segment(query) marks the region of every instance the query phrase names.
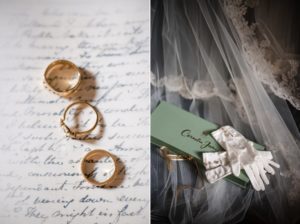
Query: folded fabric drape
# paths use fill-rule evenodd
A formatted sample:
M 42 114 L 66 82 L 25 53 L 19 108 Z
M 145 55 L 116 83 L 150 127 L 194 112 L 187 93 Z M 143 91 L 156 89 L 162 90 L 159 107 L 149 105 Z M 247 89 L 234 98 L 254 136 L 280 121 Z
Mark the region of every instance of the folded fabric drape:
M 209 184 L 204 183 L 205 175 L 201 170 L 197 171 L 188 161 L 174 161 L 172 172 L 168 171 L 160 156 L 153 149 L 152 186 L 156 193 L 152 195 L 154 203 L 156 196 L 160 205 L 153 203 L 152 207 L 153 211 L 163 210 L 171 223 L 236 223 L 243 220 L 249 209 L 258 216 L 263 216 L 270 223 L 296 223 L 300 218 L 297 208 L 300 204 L 300 168 L 299 131 L 285 99 L 298 109 L 298 78 L 299 70 L 297 63 L 299 52 L 298 45 L 286 44 L 291 36 L 297 36 L 300 30 L 290 25 L 280 27 L 288 30 L 280 32 L 278 27 L 262 14 L 265 12 L 280 17 L 283 24 L 290 24 L 291 18 L 297 18 L 297 4 L 293 1 L 285 1 L 283 11 L 279 10 L 279 0 L 273 4 L 262 3 L 261 7 L 254 1 L 230 0 L 195 0 L 191 1 L 175 0 L 152 1 L 152 53 L 151 57 L 152 83 L 152 107 L 154 108 L 160 100 L 164 100 L 189 111 L 221 126 L 229 125 L 240 131 L 246 138 L 264 145 L 271 152 L 276 163 L 280 164 L 280 171 L 275 173 L 265 191 L 256 192 L 251 189 L 244 189 L 222 180 Z M 286 13 L 289 8 L 291 13 Z M 178 186 L 190 186 L 184 188 Z

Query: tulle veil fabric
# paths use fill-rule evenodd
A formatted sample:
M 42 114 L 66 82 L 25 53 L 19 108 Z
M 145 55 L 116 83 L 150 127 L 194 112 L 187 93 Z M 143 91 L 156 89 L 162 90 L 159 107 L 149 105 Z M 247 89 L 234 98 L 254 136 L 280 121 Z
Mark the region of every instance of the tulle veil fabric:
M 220 125 L 231 125 L 249 139 L 265 145 L 273 154 L 275 161 L 282 166 L 275 176 L 269 176 L 270 183 L 265 192 L 255 192 L 251 187 L 244 189 L 224 180 L 209 185 L 205 180 L 202 170 L 197 168 L 197 164 L 185 161 L 173 161 L 172 169 L 168 169 L 165 161 L 159 154 L 158 147 L 152 146 L 151 176 L 152 204 L 152 219 L 163 222 L 165 216 L 172 223 L 240 223 L 249 211 L 265 223 L 300 223 L 298 211 L 300 199 L 300 167 L 299 132 L 289 108 L 287 101 L 296 108 L 300 108 L 298 81 L 299 67 L 299 44 L 294 44 L 294 37 L 299 37 L 299 29 L 295 31 L 295 26 L 280 26 L 289 29 L 285 36 L 277 34 L 283 32 L 267 18 L 279 12 L 287 15 L 287 10 L 281 10 L 278 1 L 266 1 L 260 4 L 256 1 L 226 0 L 165 0 L 163 1 L 152 1 L 152 37 L 151 44 L 152 96 L 152 110 L 156 107 L 160 100 L 164 100 Z M 291 8 L 289 16 L 285 17 L 288 22 L 297 15 L 293 1 L 286 1 L 285 9 Z

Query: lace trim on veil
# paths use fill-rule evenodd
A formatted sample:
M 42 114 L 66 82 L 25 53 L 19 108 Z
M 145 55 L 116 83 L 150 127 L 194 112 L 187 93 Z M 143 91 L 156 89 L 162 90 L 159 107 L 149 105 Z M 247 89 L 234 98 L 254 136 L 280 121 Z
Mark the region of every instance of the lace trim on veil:
M 212 81 L 208 81 L 198 80 L 194 81 L 183 76 L 184 75 L 178 76 L 166 76 L 162 78 L 158 79 L 156 78 L 155 74 L 151 73 L 151 84 L 156 87 L 164 87 L 170 92 L 176 92 L 185 99 L 189 99 L 208 100 L 213 97 L 218 97 L 232 104 L 240 117 L 245 123 L 249 123 L 246 112 L 242 104 L 238 94 L 236 94 L 237 90 L 232 80 L 227 83 L 229 90 L 230 88 L 231 94 L 229 95 L 225 95 L 219 92 L 214 86 Z M 189 88 L 190 85 L 193 88 Z
M 259 28 L 259 24 L 251 24 L 250 26 L 244 17 L 248 7 L 252 7 L 256 5 L 256 1 L 230 0 L 224 0 L 224 8 L 225 14 L 229 17 L 237 32 L 241 41 L 245 57 L 254 69 L 256 75 L 260 81 L 269 87 L 274 94 L 281 98 L 289 101 L 296 109 L 300 110 L 300 87 L 296 77 L 299 70 L 299 61 L 295 59 L 288 59 L 282 55 L 278 57 L 272 47 L 272 40 L 269 39 L 266 34 L 266 30 L 261 31 Z M 258 35 L 262 35 L 259 39 Z
M 248 62 L 254 68 L 256 76 L 264 84 L 276 95 L 281 98 L 289 101 L 296 109 L 300 110 L 300 87 L 296 76 L 299 70 L 300 65 L 299 60 L 286 58 L 277 56 L 272 48 L 271 40 L 265 35 L 261 34 L 262 38 L 258 38 L 257 35 L 259 33 L 258 24 L 251 24 L 250 26 L 244 17 L 248 7 L 252 7 L 256 5 L 255 1 L 245 3 L 245 0 L 224 0 L 224 11 L 234 26 L 241 40 L 244 55 Z M 183 97 L 187 99 L 200 99 L 205 100 L 214 96 L 218 96 L 235 104 L 237 104 L 238 97 L 234 94 L 231 96 L 223 96 L 216 91 L 210 81 L 197 80 L 193 83 L 182 75 L 157 79 L 153 73 L 150 81 L 154 86 L 161 87 L 165 86 L 170 92 L 178 92 Z M 239 108 L 238 111 L 242 118 L 244 112 L 242 108 Z M 187 87 L 192 85 L 192 88 Z

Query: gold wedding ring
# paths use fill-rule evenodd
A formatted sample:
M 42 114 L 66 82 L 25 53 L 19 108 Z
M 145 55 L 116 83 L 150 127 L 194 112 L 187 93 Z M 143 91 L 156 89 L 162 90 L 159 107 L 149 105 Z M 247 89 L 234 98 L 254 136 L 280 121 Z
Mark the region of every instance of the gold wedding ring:
M 160 154 L 163 158 L 174 161 L 190 160 L 194 159 L 190 156 L 184 155 L 173 154 L 166 146 L 161 146 L 160 149 Z
M 49 64 L 44 73 L 44 82 L 49 89 L 53 92 L 60 96 L 67 96 L 75 92 L 78 88 L 80 84 L 82 76 L 80 69 L 73 63 L 67 60 L 57 60 Z
M 84 177 L 86 181 L 93 185 L 101 187 L 105 186 L 109 184 L 114 181 L 118 173 L 118 170 L 116 157 L 107 151 L 102 149 L 97 149 L 91 151 L 85 155 L 81 162 L 81 172 Z M 87 173 L 87 168 L 86 164 L 96 164 L 99 160 L 99 159 L 105 157 L 107 157 L 111 159 L 113 163 L 114 167 L 114 171 L 109 175 L 108 174 L 108 178 L 103 181 L 97 181 L 94 176 L 95 173 L 92 170 L 92 173 Z
M 72 103 L 69 105 L 67 107 L 64 111 L 63 116 L 60 121 L 60 124 L 63 129 L 68 137 L 70 137 L 74 139 L 80 139 L 85 137 L 94 130 L 97 126 L 99 119 L 99 115 L 97 109 L 93 106 L 87 102 L 83 101 L 77 101 L 73 103 Z M 93 108 L 92 109 L 96 115 L 96 120 L 93 126 L 87 130 L 81 131 L 72 130 L 71 128 L 67 126 L 65 122 L 66 120 L 67 113 L 72 107 L 76 105 L 81 105 L 85 105 L 91 108 Z

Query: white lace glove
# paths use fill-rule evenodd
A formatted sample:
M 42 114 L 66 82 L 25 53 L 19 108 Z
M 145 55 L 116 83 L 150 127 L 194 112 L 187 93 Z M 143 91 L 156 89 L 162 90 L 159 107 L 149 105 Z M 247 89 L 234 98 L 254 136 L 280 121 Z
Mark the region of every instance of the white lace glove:
M 240 176 L 240 170 L 244 169 L 249 178 L 251 183 L 256 191 L 265 190 L 264 183 L 269 185 L 269 180 L 267 179 L 266 172 L 273 174 L 275 174 L 275 172 L 271 165 L 275 167 L 279 168 L 279 164 L 272 161 L 272 156 L 271 152 L 261 152 L 256 150 L 253 145 L 253 142 L 247 140 L 246 138 L 233 128 L 229 126 L 225 126 L 211 133 L 215 139 L 227 152 L 227 157 L 232 173 L 236 176 Z
M 227 155 L 229 154 L 226 152 L 210 152 L 208 153 L 203 153 L 203 164 L 206 169 L 206 170 L 205 174 L 208 181 L 208 182 L 213 183 L 220 179 L 221 179 L 231 174 L 232 174 L 231 168 Z M 257 151 L 257 152 L 262 158 L 260 159 L 266 163 L 266 169 L 268 169 L 268 172 L 273 174 L 275 173 L 274 169 L 270 166 L 268 166 L 269 161 L 273 159 L 272 155 L 270 151 Z M 266 179 L 268 185 L 268 179 Z

